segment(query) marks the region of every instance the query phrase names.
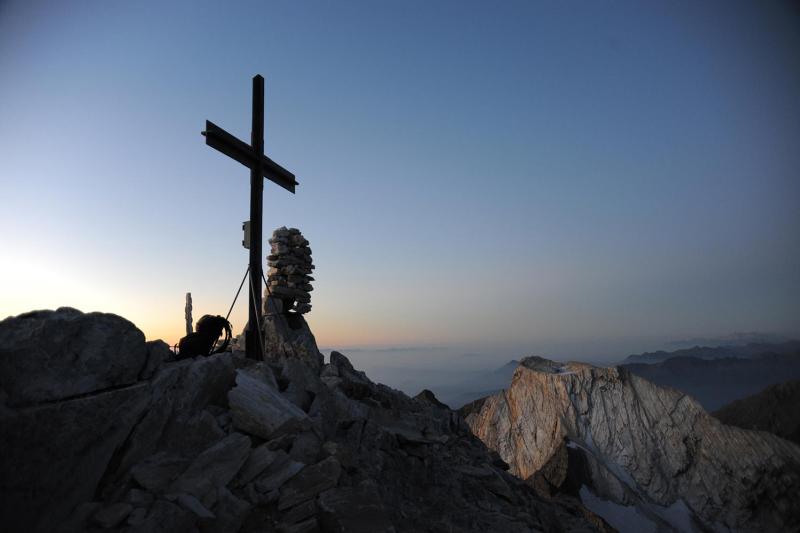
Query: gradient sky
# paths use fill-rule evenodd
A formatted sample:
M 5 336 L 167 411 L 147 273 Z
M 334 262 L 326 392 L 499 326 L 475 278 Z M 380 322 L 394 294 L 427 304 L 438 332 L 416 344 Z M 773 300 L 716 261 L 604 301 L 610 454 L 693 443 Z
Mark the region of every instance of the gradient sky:
M 268 155 L 298 175 L 297 195 L 265 183 L 265 234 L 280 225 L 300 227 L 311 242 L 317 269 L 310 322 L 321 346 L 466 345 L 518 347 L 522 352 L 573 345 L 573 356 L 588 355 L 592 348 L 754 330 L 796 335 L 800 333 L 800 12 L 789 2 L 218 2 L 27 1 L 0 0 L 0 192 L 1 198 L 0 316 L 63 305 L 118 313 L 132 320 L 150 337 L 175 342 L 183 331 L 184 293 L 193 292 L 196 314 L 225 314 L 249 259 L 241 244 L 241 222 L 248 217 L 249 174 L 245 168 L 205 146 L 200 133 L 207 119 L 249 140 L 251 76 L 259 72 L 266 77 L 265 145 Z M 242 329 L 247 311 L 242 300 L 233 315 L 234 329 Z

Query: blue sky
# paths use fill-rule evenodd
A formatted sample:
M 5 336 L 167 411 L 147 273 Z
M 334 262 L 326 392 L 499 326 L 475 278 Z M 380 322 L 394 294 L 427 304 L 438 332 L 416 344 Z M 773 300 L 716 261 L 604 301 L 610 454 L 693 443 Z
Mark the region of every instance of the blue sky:
M 204 144 L 200 134 L 206 118 L 248 140 L 251 78 L 257 72 L 266 77 L 266 153 L 296 174 L 300 183 L 295 197 L 268 182 L 265 186 L 265 232 L 280 225 L 299 226 L 310 240 L 318 272 L 310 323 L 324 346 L 473 345 L 525 353 L 561 347 L 575 357 L 597 353 L 590 346 L 647 348 L 666 340 L 753 330 L 800 334 L 800 13 L 788 2 L 420 2 L 24 2 L 0 2 L 0 181 L 3 258 L 0 268 L 0 316 L 60 305 L 122 313 L 150 336 L 175 342 L 182 332 L 184 292 L 193 292 L 196 314 L 225 314 L 247 262 L 239 228 L 248 215 L 248 172 Z M 233 316 L 236 330 L 244 325 L 246 310 L 241 304 Z

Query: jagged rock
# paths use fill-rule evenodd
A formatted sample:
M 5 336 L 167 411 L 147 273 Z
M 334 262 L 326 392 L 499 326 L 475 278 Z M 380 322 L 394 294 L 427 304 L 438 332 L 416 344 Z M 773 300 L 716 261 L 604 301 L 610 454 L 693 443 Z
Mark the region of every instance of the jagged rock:
M 443 403 L 438 400 L 433 392 L 427 389 L 425 389 L 418 394 L 414 399 L 419 401 L 424 402 L 432 406 L 445 409 L 450 409 L 447 405 Z
M 396 530 L 387 516 L 387 512 L 377 495 L 378 493 L 377 487 L 367 484 L 354 487 L 333 488 L 321 493 L 318 500 L 322 515 L 321 519 L 326 531 L 346 533 L 394 533 Z
M 307 464 L 315 463 L 320 455 L 322 444 L 320 437 L 312 430 L 308 430 L 296 435 L 289 451 L 289 455 L 293 460 Z
M 114 528 L 123 522 L 133 510 L 133 506 L 127 503 L 121 502 L 107 506 L 93 515 L 93 521 L 102 528 Z
M 299 359 L 291 358 L 285 358 L 280 362 L 282 363 L 281 376 L 282 380 L 288 384 L 282 394 L 288 398 L 299 407 L 305 411 L 308 412 L 312 402 L 322 387 L 317 372 L 311 367 Z
M 207 495 L 209 487 L 213 488 L 216 494 L 216 489 L 227 485 L 238 472 L 246 460 L 250 453 L 251 442 L 250 438 L 239 433 L 233 433 L 201 453 L 188 468 L 170 487 L 170 492 L 185 492 L 202 499 Z
M 239 531 L 252 507 L 248 502 L 237 497 L 225 487 L 219 487 L 218 492 L 217 505 L 213 508 L 217 519 L 212 522 L 207 521 L 200 524 L 200 528 L 203 533 L 226 533 Z
M 288 358 L 298 359 L 317 372 L 322 365 L 324 359 L 317 346 L 315 338 L 303 316 L 296 313 L 264 316 L 264 340 L 265 350 L 268 356 L 273 359 Z
M 268 444 L 266 443 L 253 449 L 245 463 L 239 472 L 236 482 L 236 486 L 244 486 L 248 484 L 263 472 L 279 457 L 279 453 L 269 448 Z
M 307 467 L 289 481 L 281 490 L 281 494 L 278 505 L 278 510 L 283 510 L 314 497 L 323 491 L 336 486 L 341 472 L 341 465 L 335 457 L 329 457 L 317 464 Z
M 183 360 L 165 365 L 150 381 L 148 392 L 149 405 L 143 418 L 138 423 L 129 437 L 120 461 L 119 472 L 123 474 L 136 464 L 159 451 L 177 456 L 193 457 L 221 438 L 220 431 L 204 412 L 211 406 L 227 406 L 227 394 L 234 382 L 235 370 L 231 354 L 224 353 L 208 357 Z M 124 475 L 114 481 L 123 481 Z
M 214 514 L 205 507 L 194 495 L 183 493 L 177 496 L 177 501 L 182 507 L 196 515 L 198 518 L 205 519 L 211 519 L 216 518 Z
M 332 351 L 330 355 L 330 365 L 337 370 L 336 375 L 342 375 L 339 373 L 355 373 L 355 369 L 347 357 L 337 351 Z
M 157 500 L 150 509 L 145 519 L 140 523 L 132 527 L 127 531 L 130 533 L 167 533 L 188 532 L 192 530 L 196 519 L 194 514 L 186 510 L 175 504 L 165 500 Z
M 474 433 L 510 463 L 512 472 L 526 480 L 537 473 L 560 452 L 566 437 L 574 450 L 581 453 L 588 478 L 583 481 L 600 496 L 622 505 L 641 505 L 641 513 L 655 512 L 654 526 L 663 526 L 662 520 L 679 528 L 684 527 L 674 521 L 679 509 L 686 507 L 685 520 L 694 520 L 703 528 L 780 530 L 800 522 L 800 500 L 794 497 L 800 490 L 800 447 L 768 434 L 746 431 L 723 425 L 706 413 L 696 401 L 673 389 L 663 389 L 620 368 L 601 369 L 578 363 L 563 365 L 538 358 L 521 363 L 508 390 L 486 399 L 478 409 L 472 409 L 466 419 Z M 647 502 L 636 495 L 643 494 Z
M 563 442 L 543 466 L 528 478 L 529 482 L 541 493 L 552 497 L 564 484 L 567 477 L 569 462 L 569 457 L 566 442 Z M 622 501 L 616 499 L 613 501 Z
M 277 528 L 278 533 L 316 533 L 320 530 L 316 519 L 313 518 L 297 524 L 282 524 Z
M 6 404 L 12 407 L 66 399 L 135 383 L 147 360 L 147 349 L 143 333 L 130 322 L 116 315 L 100 313 L 82 313 L 74 309 L 62 307 L 55 311 L 34 311 L 0 321 L 0 387 L 7 393 Z
M 162 492 L 188 467 L 189 461 L 182 457 L 162 451 L 155 454 L 145 459 L 131 468 L 131 476 L 141 487 L 151 492 L 158 493 Z
M 148 492 L 134 488 L 129 490 L 125 497 L 125 501 L 130 504 L 134 507 L 147 507 L 153 502 L 154 498 L 152 494 Z
M 285 524 L 293 524 L 304 521 L 314 516 L 317 511 L 317 505 L 313 499 L 309 499 L 301 503 L 296 505 L 288 510 L 281 518 L 281 522 Z
M 135 508 L 128 517 L 126 523 L 130 526 L 138 526 L 142 524 L 146 520 L 147 514 L 147 508 Z M 65 530 L 69 531 L 73 529 L 70 528 Z
M 279 451 L 277 458 L 264 473 L 255 483 L 255 488 L 261 493 L 267 493 L 277 489 L 303 469 L 305 464 L 292 460 L 284 451 Z
M 149 379 L 153 376 L 157 369 L 161 367 L 165 362 L 172 360 L 174 355 L 167 344 L 162 340 L 156 340 L 146 342 L 147 350 L 147 358 L 146 363 L 139 375 L 139 379 Z
M 243 370 L 238 370 L 236 380 L 236 387 L 231 390 L 228 396 L 235 427 L 240 430 L 265 439 L 269 439 L 279 436 L 283 433 L 297 430 L 310 422 L 306 413 L 282 396 L 279 392 L 260 380 Z

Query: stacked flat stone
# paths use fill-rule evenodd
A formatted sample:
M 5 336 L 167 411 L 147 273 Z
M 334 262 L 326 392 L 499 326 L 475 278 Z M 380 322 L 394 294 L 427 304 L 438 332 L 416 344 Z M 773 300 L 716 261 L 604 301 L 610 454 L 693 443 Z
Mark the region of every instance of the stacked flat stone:
M 311 298 L 310 293 L 313 289 L 310 282 L 315 279 L 310 275 L 314 269 L 309 244 L 298 229 L 282 227 L 275 230 L 269 242 L 271 246 L 271 254 L 266 258 L 269 267 L 267 282 L 269 295 L 283 301 L 282 311 L 286 312 L 291 310 L 302 314 L 311 311 Z

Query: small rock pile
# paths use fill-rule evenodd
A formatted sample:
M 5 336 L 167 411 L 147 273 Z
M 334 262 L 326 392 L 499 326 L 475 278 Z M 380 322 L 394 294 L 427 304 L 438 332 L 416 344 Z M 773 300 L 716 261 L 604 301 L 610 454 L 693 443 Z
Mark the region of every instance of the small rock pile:
M 314 269 L 309 244 L 298 229 L 282 227 L 275 230 L 269 242 L 271 246 L 271 252 L 267 259 L 269 268 L 267 284 L 269 294 L 283 302 L 282 308 L 283 312 L 292 310 L 300 314 L 307 313 L 311 310 L 311 298 L 309 293 L 314 289 L 310 282 L 315 280 L 311 275 Z

